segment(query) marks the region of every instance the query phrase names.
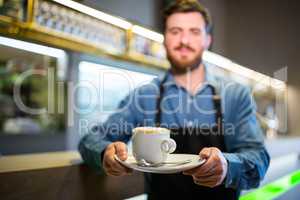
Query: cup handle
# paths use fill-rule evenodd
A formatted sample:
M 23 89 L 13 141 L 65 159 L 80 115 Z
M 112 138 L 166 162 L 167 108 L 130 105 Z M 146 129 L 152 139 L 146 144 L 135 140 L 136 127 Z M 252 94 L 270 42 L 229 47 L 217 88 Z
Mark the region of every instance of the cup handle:
M 161 144 L 161 150 L 165 153 L 173 153 L 175 151 L 176 147 L 176 143 L 173 139 L 169 138 L 170 139 L 163 140 Z

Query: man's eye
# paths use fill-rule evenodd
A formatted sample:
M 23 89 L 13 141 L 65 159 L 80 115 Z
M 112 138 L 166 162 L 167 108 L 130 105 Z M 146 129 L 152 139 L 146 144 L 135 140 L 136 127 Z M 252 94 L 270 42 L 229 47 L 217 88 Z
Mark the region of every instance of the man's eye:
M 180 32 L 180 30 L 178 29 L 170 29 L 169 32 L 170 33 L 174 35 L 181 33 Z
M 200 35 L 201 33 L 201 31 L 197 29 L 191 31 L 192 33 L 192 34 L 196 35 Z
M 174 35 L 178 34 L 180 32 L 177 30 L 171 30 L 170 33 Z

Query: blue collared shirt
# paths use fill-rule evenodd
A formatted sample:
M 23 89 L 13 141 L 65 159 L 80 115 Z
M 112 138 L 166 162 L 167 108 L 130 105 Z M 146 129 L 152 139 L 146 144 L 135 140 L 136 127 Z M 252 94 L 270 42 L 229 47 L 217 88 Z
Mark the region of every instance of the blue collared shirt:
M 216 124 L 214 107 L 213 103 L 211 86 L 215 88 L 217 94 L 221 97 L 221 101 L 224 124 L 224 139 L 227 152 L 223 154 L 228 163 L 228 169 L 225 181 L 225 187 L 240 189 L 248 189 L 258 187 L 268 168 L 270 159 L 264 145 L 264 139 L 261 127 L 256 118 L 256 107 L 249 89 L 243 85 L 214 76 L 207 66 L 204 71 L 206 71 L 205 81 L 193 96 L 185 89 L 177 85 L 171 73 L 167 72 L 167 78 L 164 84 L 165 90 L 161 105 L 162 112 L 161 121 L 162 126 L 173 128 L 190 126 L 206 128 Z M 89 134 L 84 136 L 79 143 L 79 150 L 84 161 L 91 166 L 97 169 L 101 169 L 101 154 L 108 144 L 112 142 L 119 141 L 128 142 L 131 137 L 131 132 L 134 127 L 141 126 L 155 126 L 156 102 L 161 79 L 156 78 L 151 83 L 138 88 L 132 92 L 120 103 L 118 111 L 109 117 L 107 121 Z

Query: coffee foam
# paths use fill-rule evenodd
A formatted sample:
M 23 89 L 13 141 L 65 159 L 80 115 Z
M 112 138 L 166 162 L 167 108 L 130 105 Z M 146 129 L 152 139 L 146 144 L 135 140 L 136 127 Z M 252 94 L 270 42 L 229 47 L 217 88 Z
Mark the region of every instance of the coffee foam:
M 171 131 L 165 128 L 157 127 L 137 127 L 133 129 L 133 133 L 137 133 L 150 134 L 158 134 L 165 133 L 169 134 L 170 132 Z

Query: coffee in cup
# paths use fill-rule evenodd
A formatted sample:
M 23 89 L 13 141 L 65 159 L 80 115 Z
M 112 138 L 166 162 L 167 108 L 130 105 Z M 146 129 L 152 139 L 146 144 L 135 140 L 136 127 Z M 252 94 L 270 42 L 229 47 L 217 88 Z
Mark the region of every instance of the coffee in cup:
M 168 154 L 173 153 L 176 148 L 176 142 L 170 138 L 170 130 L 165 128 L 155 127 L 138 127 L 133 129 L 132 144 L 132 154 L 138 163 L 142 159 L 149 163 L 158 163 L 166 161 Z

